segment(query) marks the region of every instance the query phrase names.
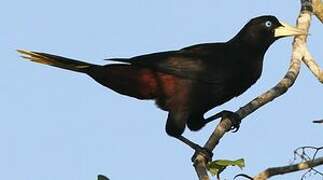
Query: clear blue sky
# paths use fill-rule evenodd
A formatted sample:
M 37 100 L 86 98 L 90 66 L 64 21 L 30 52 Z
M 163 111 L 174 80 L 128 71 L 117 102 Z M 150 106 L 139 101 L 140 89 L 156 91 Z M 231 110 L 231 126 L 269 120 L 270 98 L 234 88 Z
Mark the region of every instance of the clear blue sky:
M 22 60 L 14 50 L 19 48 L 47 52 L 85 60 L 92 63 L 105 64 L 102 59 L 112 57 L 129 57 L 146 53 L 177 49 L 190 45 L 205 42 L 226 41 L 236 34 L 241 27 L 251 18 L 259 15 L 272 14 L 293 25 L 299 11 L 299 1 L 264 1 L 254 0 L 250 1 L 180 0 L 151 1 L 147 0 L 128 1 L 122 0 L 98 1 L 61 0 L 51 1 L 32 0 L 24 1 L 12 0 L 2 2 L 0 14 L 1 23 L 0 34 L 1 63 L 0 80 L 0 124 L 0 179 L 21 180 L 95 180 L 98 173 L 105 174 L 113 180 L 138 180 L 149 179 L 160 180 L 179 179 L 194 180 L 196 176 L 190 160 L 193 151 L 176 140 L 167 136 L 164 130 L 167 113 L 156 108 L 152 101 L 142 101 L 119 95 L 99 85 L 85 75 L 37 64 Z M 239 133 L 226 135 L 214 152 L 214 157 L 232 159 L 245 158 L 247 167 L 242 171 L 237 168 L 228 169 L 222 176 L 229 179 L 241 172 L 253 175 L 269 166 L 287 164 L 292 158 L 293 149 L 303 145 L 323 145 L 322 126 L 311 124 L 312 120 L 323 118 L 323 87 L 312 75 L 304 65 L 295 86 L 286 94 L 244 119 Z M 214 109 L 210 114 L 224 109 L 233 111 L 278 82 L 288 67 L 291 50 L 291 37 L 280 40 L 271 46 L 265 57 L 263 76 L 249 91 L 222 106 Z M 314 18 L 309 39 L 309 49 L 323 66 L 322 42 L 322 26 Z M 212 123 L 197 133 L 186 131 L 186 136 L 202 144 L 210 134 L 216 124 Z M 296 179 L 301 174 L 294 174 L 280 179 Z

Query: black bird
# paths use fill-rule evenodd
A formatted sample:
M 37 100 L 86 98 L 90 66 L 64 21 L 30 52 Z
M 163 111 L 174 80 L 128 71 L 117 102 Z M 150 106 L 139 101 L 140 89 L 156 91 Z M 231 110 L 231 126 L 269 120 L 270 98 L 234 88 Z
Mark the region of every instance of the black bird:
M 24 57 L 32 61 L 57 67 L 87 74 L 99 83 L 121 94 L 140 99 L 154 99 L 161 110 L 169 111 L 166 126 L 166 131 L 168 135 L 177 138 L 197 150 L 201 147 L 181 136 L 186 126 L 193 131 L 199 130 L 207 123 L 225 114 L 230 115 L 237 120 L 236 125 L 238 127 L 239 121 L 239 117 L 230 111 L 224 111 L 214 116 L 205 119 L 204 114 L 211 109 L 222 104 L 239 95 L 245 91 L 258 80 L 261 74 L 262 70 L 264 54 L 273 42 L 282 37 L 306 34 L 303 30 L 298 29 L 281 22 L 274 16 L 261 16 L 252 19 L 243 27 L 237 35 L 227 42 L 198 44 L 173 51 L 155 53 L 128 58 L 116 58 L 108 60 L 120 62 L 116 64 L 96 65 L 54 55 L 44 53 L 22 50 L 18 50 Z

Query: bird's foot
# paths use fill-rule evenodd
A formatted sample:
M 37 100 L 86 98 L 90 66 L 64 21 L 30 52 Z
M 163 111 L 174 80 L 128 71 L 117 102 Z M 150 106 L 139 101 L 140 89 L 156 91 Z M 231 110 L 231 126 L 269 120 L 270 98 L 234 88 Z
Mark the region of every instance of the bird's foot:
M 213 155 L 212 151 L 209 150 L 209 149 L 199 146 L 198 146 L 194 148 L 195 150 L 195 152 L 192 158 L 192 162 L 194 162 L 198 155 L 202 155 L 207 161 L 208 162 L 210 162 L 212 159 Z
M 230 129 L 231 131 L 232 129 L 234 133 L 238 131 L 240 127 L 241 122 L 241 118 L 240 117 L 237 113 L 230 111 L 225 110 L 223 111 L 222 111 L 206 119 L 205 122 L 206 123 L 213 121 L 215 119 L 220 118 L 224 119 L 225 118 L 229 118 L 230 122 L 231 120 L 232 126 Z
M 232 125 L 230 129 L 234 133 L 238 131 L 240 127 L 241 122 L 241 118 L 240 117 L 237 113 L 230 111 L 225 110 L 219 113 L 220 114 L 221 114 L 222 119 L 227 118 L 230 120 Z
M 201 155 L 207 159 L 208 161 L 212 160 L 213 153 L 209 149 L 201 147 L 201 146 L 189 140 L 183 136 L 180 136 L 176 138 L 183 142 L 189 146 L 193 149 L 195 150 L 195 152 L 192 158 L 192 161 L 194 161 L 197 155 Z

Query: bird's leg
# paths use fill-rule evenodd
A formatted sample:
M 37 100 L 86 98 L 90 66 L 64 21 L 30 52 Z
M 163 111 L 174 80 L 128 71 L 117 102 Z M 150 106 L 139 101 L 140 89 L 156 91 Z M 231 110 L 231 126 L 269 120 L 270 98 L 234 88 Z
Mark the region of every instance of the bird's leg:
M 212 116 L 205 119 L 205 124 L 206 124 L 216 119 L 221 118 L 229 118 L 230 122 L 231 120 L 232 125 L 231 130 L 233 130 L 233 132 L 237 132 L 239 130 L 240 126 L 241 120 L 240 116 L 236 113 L 231 111 L 223 110 L 225 111 L 222 111 Z
M 212 151 L 208 150 L 210 149 L 204 148 L 188 139 L 183 136 L 178 136 L 180 137 L 175 137 L 184 143 L 189 146 L 196 151 L 195 154 L 201 154 L 208 159 L 211 160 L 213 155 Z

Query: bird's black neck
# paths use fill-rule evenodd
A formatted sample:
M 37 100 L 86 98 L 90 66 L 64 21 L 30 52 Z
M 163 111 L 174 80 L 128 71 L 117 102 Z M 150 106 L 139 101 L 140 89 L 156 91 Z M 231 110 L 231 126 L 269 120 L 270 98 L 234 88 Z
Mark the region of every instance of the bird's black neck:
M 263 57 L 267 50 L 273 42 L 274 41 L 269 41 L 260 37 L 256 37 L 253 33 L 247 33 L 245 29 L 242 29 L 237 35 L 227 42 L 229 46 L 230 46 L 235 49 L 239 49 L 243 55 L 245 53 L 250 54 L 250 53 L 255 55 L 259 57 Z
M 244 54 L 252 54 L 255 56 L 253 57 L 257 57 L 261 58 L 264 57 L 264 56 L 266 52 L 269 47 L 269 44 L 268 46 L 253 44 L 247 41 L 242 42 L 240 41 L 238 42 L 234 41 L 230 41 L 230 45 L 233 49 L 237 49 L 241 51 L 240 53 L 243 55 Z

